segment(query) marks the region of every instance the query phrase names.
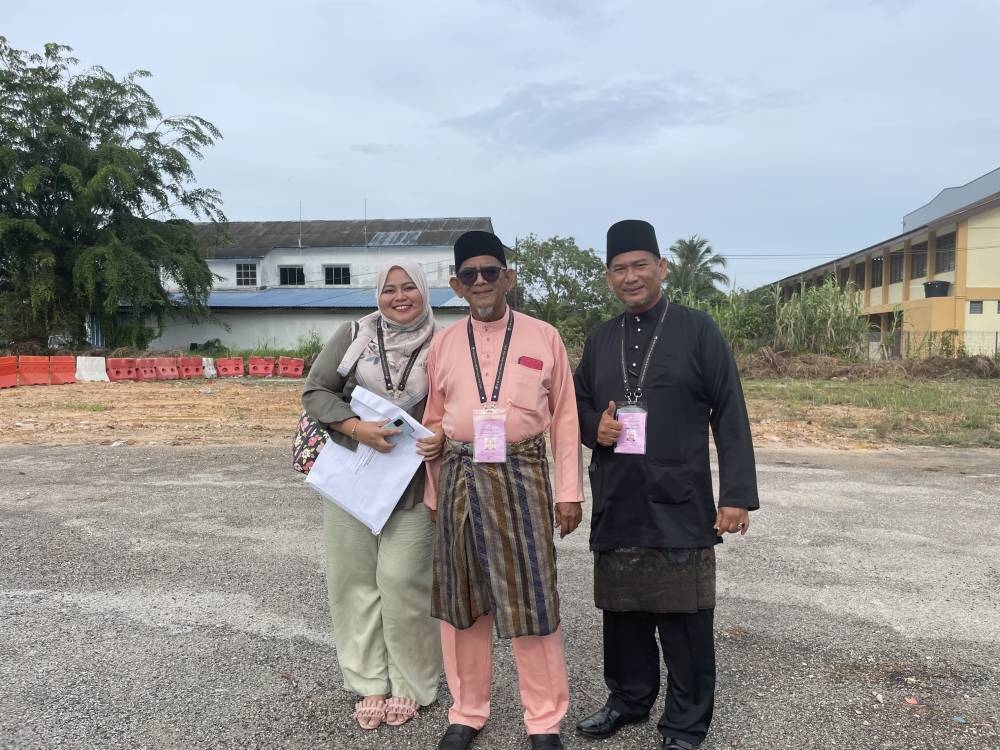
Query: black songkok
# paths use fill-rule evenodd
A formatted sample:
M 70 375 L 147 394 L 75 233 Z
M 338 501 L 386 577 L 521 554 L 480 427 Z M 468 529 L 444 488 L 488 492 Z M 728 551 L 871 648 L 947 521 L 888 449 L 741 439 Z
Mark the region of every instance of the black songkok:
M 466 232 L 457 238 L 454 247 L 455 270 L 460 270 L 463 263 L 473 257 L 488 255 L 497 259 L 503 267 L 507 266 L 505 247 L 497 236 L 489 232 L 476 230 Z
M 621 220 L 613 225 L 607 231 L 607 264 L 610 268 L 613 258 L 619 254 L 634 251 L 648 251 L 660 257 L 660 253 L 653 226 L 645 220 Z

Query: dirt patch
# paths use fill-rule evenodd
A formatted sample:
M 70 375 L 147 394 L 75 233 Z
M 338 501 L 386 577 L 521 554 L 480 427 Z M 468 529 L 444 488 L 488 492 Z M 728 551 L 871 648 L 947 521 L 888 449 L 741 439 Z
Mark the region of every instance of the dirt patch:
M 65 386 L 21 387 L 0 391 L 0 444 L 63 445 L 103 444 L 244 445 L 256 444 L 289 445 L 300 413 L 301 380 L 233 379 L 151 382 L 81 383 Z M 814 406 L 791 415 L 772 400 L 750 398 L 748 402 L 754 439 L 759 445 L 818 446 L 848 449 L 879 447 L 873 430 L 841 429 L 837 426 L 864 427 L 877 421 L 877 410 Z
M 154 382 L 83 383 L 65 386 L 21 387 L 0 391 L 0 444 L 66 445 L 89 444 L 231 444 L 289 444 L 301 409 L 299 402 L 302 384 L 299 380 L 272 380 L 228 379 Z
M 787 406 L 773 401 L 748 397 L 747 406 L 754 443 L 759 446 L 808 446 L 847 450 L 861 449 L 870 450 L 882 448 L 888 441 L 877 433 L 882 413 L 876 409 L 867 409 L 858 407 L 817 405 L 797 409 L 795 416 L 789 416 Z
M 990 357 L 980 356 L 956 358 L 934 357 L 919 359 L 884 360 L 852 362 L 833 357 L 813 354 L 791 354 L 777 351 L 767 347 L 753 353 L 739 357 L 738 363 L 741 374 L 744 378 L 794 378 L 854 380 L 861 379 L 895 379 L 918 378 L 944 380 L 964 378 L 1000 378 L 1000 362 Z

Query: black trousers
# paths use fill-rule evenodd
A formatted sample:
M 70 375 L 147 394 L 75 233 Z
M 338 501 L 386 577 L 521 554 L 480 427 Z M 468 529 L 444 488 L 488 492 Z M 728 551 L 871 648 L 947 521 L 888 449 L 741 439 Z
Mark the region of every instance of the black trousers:
M 657 631 L 668 676 L 665 708 L 657 727 L 663 736 L 682 740 L 697 745 L 705 738 L 713 715 L 715 686 L 714 609 L 703 609 L 693 613 L 603 612 L 604 644 L 604 674 L 609 693 L 607 705 L 625 716 L 647 716 L 655 703 L 660 689 L 659 651 L 656 641 Z

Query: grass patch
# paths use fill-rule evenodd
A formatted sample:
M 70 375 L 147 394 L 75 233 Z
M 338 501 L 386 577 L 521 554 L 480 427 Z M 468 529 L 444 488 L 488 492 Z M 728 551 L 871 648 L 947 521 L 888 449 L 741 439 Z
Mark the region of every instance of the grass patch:
M 745 380 L 744 387 L 752 411 L 771 414 L 780 419 L 810 420 L 837 432 L 873 435 L 886 442 L 902 444 L 1000 448 L 1000 381 L 967 379 L 953 381 L 905 380 L 861 380 L 841 381 L 821 380 Z
M 64 405 L 64 408 L 77 411 L 96 412 L 103 412 L 112 409 L 109 405 L 97 403 L 71 402 Z
M 223 345 L 219 339 L 207 342 L 200 347 L 187 353 L 187 356 L 218 357 L 240 357 L 247 359 L 252 356 L 274 357 L 276 359 L 281 356 L 307 359 L 319 353 L 326 342 L 315 329 L 299 337 L 295 347 L 285 349 L 276 347 L 271 340 L 260 341 L 254 349 L 236 349 Z

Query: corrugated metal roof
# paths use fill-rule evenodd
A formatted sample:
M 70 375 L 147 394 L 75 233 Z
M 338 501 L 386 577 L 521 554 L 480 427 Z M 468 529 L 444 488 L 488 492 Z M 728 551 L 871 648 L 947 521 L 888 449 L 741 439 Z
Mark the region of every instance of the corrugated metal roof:
M 962 186 L 946 188 L 927 204 L 903 217 L 903 226 L 907 231 L 926 225 L 968 206 L 1000 196 L 1000 167 Z
M 211 243 L 206 250 L 206 258 L 262 258 L 273 248 L 298 248 L 300 240 L 303 248 L 411 246 L 451 246 L 462 233 L 472 230 L 493 231 L 491 217 L 454 217 L 450 218 L 350 220 L 235 222 L 220 225 L 203 223 L 195 225 L 204 242 Z M 220 230 L 226 232 L 233 243 L 219 246 L 216 234 Z
M 292 309 L 298 308 L 319 309 L 375 309 L 374 288 L 273 288 L 264 290 L 213 291 L 209 297 L 208 306 L 213 309 L 253 308 Z M 464 300 L 455 296 L 450 288 L 431 288 L 429 292 L 432 307 L 466 307 Z

